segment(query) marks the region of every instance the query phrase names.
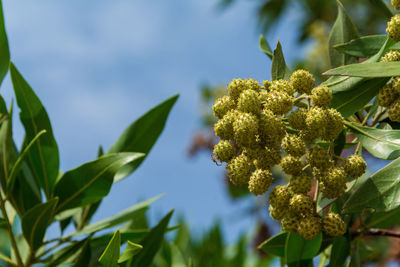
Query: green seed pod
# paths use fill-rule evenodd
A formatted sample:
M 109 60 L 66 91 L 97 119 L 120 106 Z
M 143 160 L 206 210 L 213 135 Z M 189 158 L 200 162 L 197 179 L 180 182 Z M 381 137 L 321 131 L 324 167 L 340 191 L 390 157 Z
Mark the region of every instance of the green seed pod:
M 323 170 L 328 169 L 331 165 L 332 167 L 332 162 L 331 157 L 327 149 L 325 149 L 319 146 L 316 146 L 310 150 L 307 154 L 306 159 L 307 157 L 307 161 L 311 166 L 312 167 L 316 167 Z
M 351 155 L 343 161 L 343 167 L 348 176 L 356 178 L 361 176 L 362 175 L 363 175 L 366 169 L 367 165 L 365 161 L 361 156 L 353 154 L 354 155 Z
M 398 10 L 400 10 L 400 1 L 398 0 L 391 0 L 391 3 L 394 8 Z
M 340 113 L 335 109 L 331 108 L 333 109 L 327 109 L 326 112 L 326 122 L 327 126 L 324 130 L 323 134 L 322 139 L 328 141 L 332 141 L 336 139 L 337 137 L 342 131 L 344 127 L 344 119 Z
M 309 195 L 301 194 L 295 194 L 290 200 L 289 204 L 290 206 L 290 210 L 299 215 L 305 216 L 308 215 L 313 214 L 314 210 L 314 204 L 313 200 Z
M 320 183 L 321 187 L 321 191 L 324 197 L 330 199 L 338 198 L 342 196 L 345 192 L 346 188 L 346 180 L 347 176 L 343 168 L 337 167 L 330 169 L 326 176 L 324 182 Z
M 233 128 L 235 139 L 238 145 L 246 147 L 250 147 L 256 145 L 256 137 L 258 134 L 258 120 L 256 116 L 252 114 L 248 113 L 240 112 L 236 117 L 234 122 L 233 123 Z
M 305 154 L 306 150 L 306 146 L 304 142 L 300 137 L 293 134 L 286 134 L 282 141 L 281 145 L 283 150 L 290 155 L 298 157 L 300 157 Z
M 249 185 L 248 187 L 250 192 L 256 196 L 261 195 L 267 192 L 271 185 L 272 185 L 273 179 L 271 172 L 269 170 L 265 170 L 257 169 L 258 170 L 254 171 L 250 178 Z
M 308 217 L 302 218 L 299 222 L 298 228 L 298 232 L 301 236 L 302 238 L 307 239 L 312 239 L 316 237 L 321 231 L 321 219 L 318 217 L 313 217 L 315 216 L 311 217 Z
M 218 144 L 214 146 L 214 148 L 213 153 L 218 160 L 222 162 L 226 162 L 228 163 L 235 155 L 235 149 L 233 145 L 228 141 L 224 140 L 221 140 Z
M 289 212 L 281 220 L 282 230 L 285 231 L 293 233 L 297 233 L 297 231 L 300 219 L 297 215 Z
M 292 194 L 290 190 L 287 185 L 283 186 L 277 185 L 271 192 L 269 196 L 269 200 L 271 205 L 279 209 L 287 209 L 289 202 L 291 198 Z
M 253 90 L 244 90 L 240 95 L 240 96 L 238 100 L 238 104 L 237 108 L 239 111 L 256 114 L 256 115 L 260 113 L 261 111 L 261 101 L 259 95 L 259 93 Z
M 327 86 L 319 86 L 315 88 L 314 88 L 311 93 L 311 98 L 314 105 L 320 107 L 325 108 L 329 106 L 331 102 L 332 98 L 332 93 Z
M 288 94 L 284 91 L 271 90 L 268 94 L 266 102 L 263 103 L 265 108 L 269 109 L 270 110 L 275 114 L 279 115 L 283 115 L 287 113 L 292 109 L 294 101 L 293 97 Z
M 328 170 L 326 169 L 321 169 L 314 167 L 313 166 L 313 171 L 312 171 L 314 178 L 320 182 L 324 182 L 325 181 L 327 176 L 328 176 L 328 174 L 329 168 Z
M 251 149 L 247 148 L 243 151 L 248 157 L 252 159 L 254 164 L 256 168 L 261 169 L 269 169 L 280 162 L 281 158 L 281 152 L 279 148 L 279 147 L 272 148 L 264 147 L 257 147 L 259 148 Z
M 274 115 L 271 110 L 265 109 L 261 113 L 259 118 L 260 120 L 259 129 L 259 133 L 260 143 L 270 147 L 279 146 L 286 132 L 283 124 L 281 120 Z
M 304 109 L 298 108 L 289 114 L 288 119 L 289 124 L 293 129 L 300 130 L 306 129 L 307 125 L 306 124 L 306 119 L 307 113 Z
M 214 125 L 214 130 L 216 135 L 222 139 L 225 140 L 233 140 L 234 136 L 233 123 L 238 115 L 238 112 L 235 110 L 231 110 L 233 111 L 230 111 L 221 119 Z
M 311 179 L 307 174 L 303 172 L 298 175 L 291 177 L 289 184 L 289 187 L 293 193 L 298 194 L 307 194 L 311 189 Z
M 290 79 L 293 85 L 294 90 L 301 94 L 305 93 L 306 94 L 310 94 L 311 91 L 315 85 L 315 80 L 312 76 L 312 74 L 305 70 L 300 70 L 294 71 L 290 78 Z
M 400 95 L 399 94 L 397 90 L 395 88 L 397 87 L 393 87 L 393 82 L 390 82 L 380 89 L 377 96 L 377 100 L 379 105 L 384 107 L 388 107 L 399 98 Z M 396 85 L 400 84 L 397 81 L 396 80 Z
M 214 114 L 216 117 L 221 119 L 229 111 L 233 109 L 235 109 L 235 103 L 231 99 L 229 96 L 224 96 L 221 98 L 217 99 L 215 103 L 212 107 Z
M 326 110 L 323 109 L 319 107 L 314 107 L 307 112 L 306 119 L 307 130 L 305 131 L 309 134 L 308 138 L 313 139 L 315 139 L 322 136 L 324 130 L 327 126 L 327 121 Z
M 285 216 L 288 212 L 287 208 L 277 208 L 270 205 L 269 207 L 270 213 L 270 215 L 273 219 L 278 220 L 280 221 L 281 219 L 285 217 Z
M 280 164 L 282 168 L 283 171 L 288 174 L 295 175 L 299 174 L 302 170 L 303 169 L 303 165 L 300 159 L 300 158 L 289 155 L 284 157 L 283 157 Z
M 258 92 L 262 89 L 258 82 L 253 80 L 254 79 L 234 79 L 229 83 L 228 88 L 228 93 L 232 100 L 236 102 L 238 99 L 241 93 L 246 90 L 254 90 Z
M 381 58 L 381 62 L 391 62 L 400 61 L 400 52 L 397 50 L 392 50 L 388 52 Z
M 239 186 L 247 184 L 250 178 L 252 169 L 254 167 L 251 161 L 247 156 L 242 153 L 238 156 L 232 159 L 230 163 L 226 166 L 227 172 L 228 170 L 228 175 L 232 184 Z
M 400 98 L 395 101 L 395 102 L 390 105 L 388 114 L 391 121 L 400 122 Z
M 400 40 L 400 14 L 395 14 L 387 24 L 386 32 L 388 33 L 388 36 L 396 42 L 399 42 Z
M 346 232 L 346 225 L 344 221 L 342 219 L 339 214 L 334 213 L 330 212 L 324 218 L 323 216 L 322 223 L 323 231 L 329 235 L 334 237 L 341 236 Z
M 286 92 L 289 96 L 293 96 L 295 92 L 292 83 L 282 79 L 278 80 L 276 80 L 271 83 L 269 87 L 269 90 L 272 91 L 279 91 Z

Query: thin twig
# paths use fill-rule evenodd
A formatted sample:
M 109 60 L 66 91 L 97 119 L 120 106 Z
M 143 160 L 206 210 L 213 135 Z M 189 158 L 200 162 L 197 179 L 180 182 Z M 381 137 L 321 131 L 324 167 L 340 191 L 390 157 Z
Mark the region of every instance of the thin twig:
M 392 230 L 381 229 L 373 228 L 363 230 L 354 232 L 353 231 L 352 236 L 353 238 L 359 236 L 384 236 L 389 237 L 400 238 L 400 232 Z

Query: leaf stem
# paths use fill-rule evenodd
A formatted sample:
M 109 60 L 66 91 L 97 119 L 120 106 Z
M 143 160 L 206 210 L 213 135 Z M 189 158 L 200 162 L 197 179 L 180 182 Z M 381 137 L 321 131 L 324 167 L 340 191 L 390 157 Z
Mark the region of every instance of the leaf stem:
M 0 207 L 3 217 L 5 220 L 7 224 L 7 230 L 10 237 L 11 245 L 17 260 L 18 266 L 25 266 L 20 255 L 17 245 L 16 240 L 13 233 L 12 228 L 5 206 L 5 202 L 3 198 L 0 193 Z
M 13 262 L 10 258 L 5 255 L 1 253 L 0 254 L 0 259 L 14 266 L 18 266 L 17 264 Z

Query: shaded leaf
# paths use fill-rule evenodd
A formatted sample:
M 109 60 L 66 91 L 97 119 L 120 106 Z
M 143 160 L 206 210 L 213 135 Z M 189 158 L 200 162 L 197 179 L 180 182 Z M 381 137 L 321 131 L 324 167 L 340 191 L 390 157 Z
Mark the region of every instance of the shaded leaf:
M 50 267 L 53 267 L 60 266 L 60 264 L 68 262 L 72 259 L 77 256 L 77 254 L 83 247 L 86 243 L 87 239 L 77 242 L 75 242 L 59 250 L 52 255 L 46 258 L 45 257 L 45 261 L 49 261 L 50 263 L 46 266 Z
M 370 35 L 354 39 L 348 42 L 340 44 L 335 45 L 334 48 L 340 52 L 349 55 L 361 58 L 365 58 L 370 57 L 376 54 L 381 48 L 384 44 L 387 39 L 387 35 Z M 390 48 L 394 50 L 400 49 L 400 43 L 396 43 Z
M 143 161 L 147 156 L 153 146 L 163 130 L 169 114 L 172 108 L 179 96 L 175 95 L 153 108 L 130 125 L 112 146 L 107 153 L 126 152 L 138 152 L 146 154 L 144 157 L 125 166 L 116 174 L 115 181 L 119 181 L 134 171 Z
M 34 207 L 25 213 L 22 219 L 21 225 L 23 234 L 29 245 L 34 251 L 39 248 L 42 244 L 43 240 L 47 227 L 51 222 L 54 216 L 54 211 L 58 202 L 57 197 L 45 203 L 39 204 Z
M 383 0 L 369 0 L 372 5 L 374 8 L 378 8 L 386 17 L 386 19 L 390 20 L 393 15 L 394 17 L 394 14 L 390 8 L 388 6 Z
M 8 71 L 10 60 L 10 54 L 9 49 L 8 40 L 5 27 L 3 10 L 1 0 L 0 3 L 0 86 Z
M 392 160 L 400 156 L 400 130 L 392 130 L 380 129 L 368 127 L 360 126 L 349 122 L 345 122 L 346 125 L 351 128 L 353 132 L 366 150 L 375 157 L 387 160 Z
M 395 225 L 396 225 L 400 223 L 400 207 L 397 208 L 389 212 L 381 213 L 375 213 L 369 218 L 365 224 L 367 228 L 380 228 L 389 229 Z
M 262 34 L 261 33 L 259 40 L 259 47 L 262 52 L 264 52 L 272 61 L 273 55 L 273 53 L 264 35 Z
M 128 220 L 132 220 L 137 216 L 135 215 L 140 215 L 143 210 L 148 208 L 149 205 L 161 197 L 161 195 L 151 199 L 141 202 L 113 216 L 95 223 L 89 225 L 83 228 L 83 229 L 72 234 L 69 236 L 77 236 L 91 233 L 95 232 L 115 226 L 128 221 Z
M 130 266 L 133 267 L 145 267 L 149 266 L 152 262 L 154 257 L 161 246 L 164 239 L 164 235 L 167 229 L 170 220 L 173 213 L 173 211 L 171 211 L 160 221 L 158 225 L 154 227 L 141 243 L 143 248 L 133 259 Z
M 334 239 L 331 251 L 330 259 L 328 267 L 345 266 L 345 263 L 350 253 L 350 241 L 347 237 L 343 236 L 339 237 L 337 237 Z
M 277 256 L 282 257 L 286 256 L 285 255 L 285 246 L 288 234 L 287 232 L 282 232 L 268 239 L 258 246 L 258 249 L 260 249 L 267 253 Z
M 9 172 L 10 172 L 15 162 L 17 157 L 17 153 L 14 144 L 12 136 L 12 115 L 8 114 L 7 110 L 1 112 L 6 119 L 1 123 L 0 130 L 0 183 L 2 188 L 7 188 L 8 181 L 6 180 L 9 176 Z M 5 103 L 3 99 L 0 95 L 1 103 Z M 12 113 L 12 108 L 11 111 Z
M 338 8 L 338 15 L 336 20 L 332 28 L 331 32 L 329 36 L 329 54 L 331 65 L 332 67 L 336 67 L 348 64 L 357 60 L 355 58 L 348 55 L 343 54 L 334 49 L 335 45 L 347 42 L 351 40 L 360 37 L 357 30 L 351 19 L 348 15 L 341 2 L 337 0 Z
M 127 232 L 122 232 L 120 233 L 121 237 L 121 243 L 126 243 L 124 242 L 135 240 L 133 241 L 137 242 L 141 240 L 148 234 L 150 230 L 146 229 L 140 229 L 136 230 Z M 104 244 L 107 244 L 111 239 L 113 235 L 114 234 L 105 234 L 107 235 L 97 236 L 99 237 L 94 237 L 91 242 L 93 246 L 100 246 Z
M 72 170 L 68 171 L 62 175 L 55 188 L 54 193 L 60 200 L 57 208 L 57 212 L 87 205 L 98 201 L 108 194 L 113 182 L 114 176 L 121 167 L 127 164 L 138 160 L 144 156 L 140 153 L 116 153 L 114 154 L 109 154 L 90 162 L 84 164 Z
M 338 92 L 333 92 L 333 96 L 331 104 L 331 107 L 337 109 L 341 113 L 344 118 L 346 118 L 352 115 L 359 110 L 363 108 L 363 106 L 370 102 L 373 97 L 375 97 L 381 87 L 382 87 L 386 84 L 389 78 L 382 78 L 378 79 L 366 80 L 352 87 L 350 90 Z
M 372 63 L 358 64 L 352 64 L 340 67 L 326 71 L 323 75 L 346 76 L 356 77 L 371 78 L 392 77 L 396 76 L 400 76 L 400 62 L 370 62 Z
M 292 73 L 288 66 L 286 64 L 283 53 L 282 48 L 282 47 L 279 41 L 278 40 L 277 46 L 274 51 L 274 52 L 272 60 L 271 73 L 271 79 L 274 80 L 284 79 L 286 80 L 290 79 L 290 77 Z
M 89 266 L 89 265 L 91 258 L 91 242 L 90 237 L 86 239 L 84 244 L 72 267 L 76 267 Z
M 400 203 L 400 158 L 398 158 L 374 174 L 353 192 L 343 206 L 343 213 L 360 213 L 366 208 L 373 208 L 377 212 L 387 212 L 399 207 Z
M 99 261 L 103 266 L 110 267 L 117 267 L 118 265 L 118 261 L 120 254 L 121 239 L 119 230 L 117 230 L 108 244 L 106 248 L 102 254 L 99 259 Z
M 11 62 L 10 66 L 10 70 L 13 87 L 17 102 L 20 109 L 20 119 L 25 129 L 26 135 L 26 139 L 28 142 L 34 138 L 41 130 L 46 130 L 47 134 L 42 136 L 29 151 L 29 162 L 34 176 L 44 190 L 47 197 L 51 196 L 51 194 L 57 179 L 59 168 L 59 156 L 58 147 L 54 137 L 49 118 L 46 111 L 38 97 L 35 94 L 29 85 Z
M 298 234 L 289 233 L 287 237 L 285 248 L 285 259 L 288 264 L 301 262 L 302 260 L 306 260 L 311 259 L 316 256 L 320 249 L 322 242 L 322 233 L 318 234 L 314 239 L 308 240 L 304 239 Z
M 119 258 L 118 263 L 121 263 L 131 259 L 137 254 L 138 254 L 143 247 L 142 245 L 134 243 L 130 241 L 127 242 L 127 247 Z

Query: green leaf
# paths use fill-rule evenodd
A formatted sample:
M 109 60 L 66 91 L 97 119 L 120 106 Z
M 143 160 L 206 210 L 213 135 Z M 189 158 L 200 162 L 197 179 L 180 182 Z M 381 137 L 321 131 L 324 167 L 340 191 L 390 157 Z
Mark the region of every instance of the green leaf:
M 29 245 L 34 251 L 39 248 L 42 244 L 45 233 L 47 227 L 51 222 L 54 216 L 55 209 L 58 202 L 58 198 L 55 198 L 45 203 L 39 204 L 34 207 L 25 213 L 22 219 L 22 229 L 24 236 L 27 241 Z
M 370 57 L 379 52 L 379 51 L 384 44 L 387 39 L 387 35 L 371 35 L 357 38 L 345 43 L 335 45 L 334 48 L 340 52 L 348 55 L 357 57 L 361 58 L 365 58 Z M 400 49 L 400 43 L 396 43 L 390 48 L 394 50 Z
M 347 42 L 351 40 L 360 37 L 357 30 L 351 19 L 348 15 L 341 2 L 337 0 L 338 10 L 338 15 L 336 20 L 332 28 L 329 38 L 329 54 L 331 65 L 332 67 L 336 67 L 348 64 L 357 60 L 355 58 L 341 53 L 337 51 L 334 48 L 335 45 Z
M 262 243 L 258 246 L 258 249 L 260 249 L 267 253 L 277 256 L 282 257 L 286 256 L 285 255 L 285 246 L 288 234 L 287 232 L 282 232 L 278 234 L 274 236 L 273 236 Z
M 99 261 L 103 266 L 110 267 L 117 267 L 118 265 L 118 261 L 120 254 L 121 239 L 119 230 L 117 230 L 108 244 L 106 248 L 102 254 L 99 259 Z
M 10 54 L 9 49 L 8 40 L 5 27 L 3 10 L 1 0 L 0 3 L 0 86 L 8 71 L 10 60 Z
M 115 177 L 114 182 L 119 181 L 134 171 L 143 161 L 147 156 L 153 146 L 163 130 L 169 114 L 179 95 L 175 95 L 153 108 L 129 126 L 112 146 L 107 153 L 126 152 L 138 152 L 146 154 L 144 157 L 125 166 L 119 171 Z
M 380 228 L 389 229 L 393 227 L 393 225 L 396 225 L 400 223 L 400 207 L 397 208 L 389 212 L 381 213 L 375 213 L 370 217 L 368 219 L 366 223 L 365 224 L 366 227 L 371 228 Z
M 81 230 L 74 233 L 66 237 L 78 236 L 95 232 L 112 227 L 136 218 L 136 215 L 141 215 L 141 212 L 145 209 L 147 209 L 150 204 L 159 199 L 162 195 L 150 199 L 142 202 L 141 202 L 113 216 L 95 223 L 89 225 L 85 227 Z
M 120 233 L 121 237 L 121 243 L 124 243 L 128 241 L 133 241 L 138 242 L 144 238 L 149 232 L 151 230 L 147 229 L 137 229 L 139 230 L 135 230 L 126 232 L 122 232 Z M 106 234 L 93 238 L 91 242 L 93 246 L 100 246 L 104 244 L 107 244 L 112 237 L 113 234 Z
M 389 77 L 400 76 L 400 62 L 373 62 L 369 63 L 360 64 L 360 63 L 343 66 L 333 69 L 327 71 L 322 75 L 339 76 L 349 76 L 353 77 L 374 78 Z
M 130 241 L 127 242 L 127 247 L 119 258 L 118 263 L 121 263 L 131 259 L 137 254 L 138 254 L 143 247 L 142 245 L 134 243 Z
M 361 267 L 361 263 L 359 249 L 359 241 L 357 240 L 354 242 L 353 242 L 351 251 L 350 260 L 347 266 L 350 267 Z
M 41 186 L 44 190 L 47 197 L 50 197 L 54 188 L 58 174 L 59 168 L 59 156 L 58 147 L 54 137 L 49 118 L 46 111 L 38 97 L 35 94 L 29 85 L 18 71 L 14 65 L 10 62 L 10 70 L 13 87 L 17 102 L 20 109 L 20 119 L 25 129 L 26 135 L 26 140 L 32 140 L 41 130 L 46 130 L 47 134 L 41 137 L 29 151 L 29 162 L 35 178 L 39 181 Z
M 272 60 L 271 73 L 271 79 L 273 80 L 277 80 L 282 79 L 289 80 L 292 73 L 288 66 L 286 64 L 283 53 L 282 48 L 282 47 L 279 41 L 278 40 L 277 46 L 274 52 Z
M 330 259 L 328 267 L 345 266 L 345 263 L 350 253 L 350 241 L 347 237 L 343 236 L 339 237 L 336 237 L 333 242 Z
M 8 180 L 7 191 L 10 192 L 11 192 L 15 182 L 15 180 L 19 171 L 21 170 L 23 162 L 24 159 L 27 154 L 32 146 L 34 145 L 37 140 L 38 142 L 39 137 L 46 133 L 46 130 L 43 130 L 38 133 L 24 149 L 24 150 L 21 154 L 17 159 L 10 172 Z
M 77 256 L 77 252 L 83 248 L 87 243 L 87 241 L 90 237 L 89 238 L 76 242 L 76 241 L 69 245 L 57 251 L 52 255 L 44 259 L 46 261 L 50 261 L 50 263 L 46 266 L 51 267 L 56 267 L 63 263 L 69 262 L 69 261 Z
M 387 20 L 390 20 L 394 14 L 390 8 L 388 6 L 383 0 L 370 0 L 371 5 L 373 8 L 377 8 L 386 16 Z
M 373 97 L 375 97 L 381 87 L 382 88 L 390 78 L 381 78 L 379 79 L 375 79 L 367 80 L 363 81 L 355 86 L 353 86 L 350 90 L 338 92 L 333 92 L 333 96 L 331 104 L 331 107 L 337 109 L 341 113 L 344 118 L 346 118 L 352 115 L 356 112 L 363 108 L 363 106 L 370 102 Z
M 373 208 L 377 212 L 387 212 L 399 207 L 400 203 L 400 158 L 398 158 L 374 174 L 353 192 L 343 206 L 343 213 L 349 214 L 350 213 L 360 213 L 366 208 Z
M 153 228 L 147 236 L 146 236 L 141 244 L 143 248 L 133 259 L 130 266 L 133 267 L 146 267 L 150 266 L 152 262 L 154 257 L 161 246 L 164 239 L 164 235 L 167 229 L 170 220 L 173 213 L 173 209 L 160 221 L 158 225 Z
M 89 266 L 89 265 L 91 258 L 91 239 L 90 237 L 86 239 L 84 244 L 72 267 L 76 267 Z
M 345 123 L 348 127 L 352 129 L 352 132 L 356 135 L 358 139 L 366 150 L 375 157 L 387 160 L 391 160 L 395 159 L 400 156 L 400 130 L 389 130 L 373 128 L 361 126 L 346 121 Z
M 311 259 L 316 256 L 320 249 L 322 242 L 322 233 L 318 234 L 314 239 L 308 240 L 304 239 L 298 234 L 289 233 L 287 237 L 285 248 L 285 259 L 288 264 L 301 262 L 302 260 L 306 260 Z
M 109 154 L 90 162 L 84 164 L 63 174 L 55 187 L 54 194 L 59 197 L 60 200 L 57 209 L 57 213 L 65 210 L 83 206 L 99 201 L 108 194 L 112 185 L 114 177 L 118 170 L 123 166 L 134 161 L 136 161 L 143 157 L 143 154 L 139 153 L 117 153 L 113 154 Z
M 272 61 L 273 55 L 273 54 L 269 44 L 268 43 L 264 35 L 262 34 L 261 33 L 259 40 L 259 47 L 262 52 L 264 52 Z
M 1 123 L 0 130 L 0 183 L 2 188 L 7 188 L 8 181 L 6 180 L 9 176 L 9 173 L 17 158 L 17 154 L 12 137 L 12 114 L 9 115 L 8 112 L 3 110 L 2 114 L 7 118 Z M 4 99 L 0 97 L 1 101 Z M 12 108 L 11 111 L 12 113 Z

